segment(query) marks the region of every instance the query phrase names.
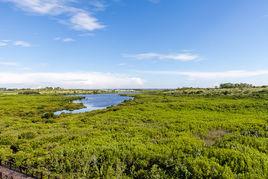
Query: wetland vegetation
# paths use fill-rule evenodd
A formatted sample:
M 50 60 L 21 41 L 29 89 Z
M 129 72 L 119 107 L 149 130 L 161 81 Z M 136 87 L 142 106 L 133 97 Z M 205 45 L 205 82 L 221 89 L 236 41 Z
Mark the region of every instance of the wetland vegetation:
M 14 161 L 17 166 L 28 166 L 35 172 L 40 172 L 65 178 L 174 178 L 267 178 L 268 171 L 268 88 L 264 87 L 238 86 L 226 87 L 206 89 L 184 88 L 173 90 L 158 90 L 142 91 L 138 94 L 130 94 L 136 98 L 119 105 L 86 113 L 74 114 L 64 114 L 59 116 L 49 115 L 56 111 L 65 109 L 72 110 L 82 108 L 81 104 L 72 103 L 77 97 L 64 95 L 57 93 L 22 94 L 12 94 L 0 93 L 0 161 Z

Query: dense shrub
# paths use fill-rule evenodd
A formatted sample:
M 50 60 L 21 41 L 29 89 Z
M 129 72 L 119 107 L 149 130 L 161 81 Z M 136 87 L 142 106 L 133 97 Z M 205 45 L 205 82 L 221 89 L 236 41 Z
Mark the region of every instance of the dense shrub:
M 44 112 L 46 113 L 42 114 L 41 118 L 45 119 L 49 119 L 54 117 L 54 113 L 52 112 Z
M 253 87 L 253 85 L 245 83 L 222 83 L 224 84 L 220 84 L 219 88 L 249 88 Z
M 267 90 L 258 88 L 242 89 L 183 89 L 145 92 L 140 94 L 135 94 L 134 100 L 126 102 L 124 105 L 116 106 L 103 110 L 71 115 L 65 115 L 54 117 L 53 112 L 58 110 L 81 107 L 70 102 L 77 98 L 57 95 L 0 95 L 0 160 L 14 160 L 17 166 L 26 166 L 35 171 L 39 171 L 64 178 L 268 178 L 268 131 Z
M 22 92 L 18 92 L 18 94 L 29 95 L 36 95 L 41 94 L 37 91 L 20 91 Z

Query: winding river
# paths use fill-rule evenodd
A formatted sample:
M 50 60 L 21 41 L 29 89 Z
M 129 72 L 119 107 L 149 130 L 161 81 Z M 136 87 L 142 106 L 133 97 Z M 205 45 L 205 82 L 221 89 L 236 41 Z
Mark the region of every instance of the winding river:
M 54 113 L 55 115 L 59 115 L 65 113 L 70 114 L 74 114 L 87 112 L 95 110 L 104 109 L 110 106 L 118 105 L 119 104 L 127 100 L 129 100 L 133 99 L 133 97 L 125 96 L 123 96 L 119 94 L 85 94 L 83 95 L 77 95 L 85 98 L 82 98 L 84 99 L 72 101 L 75 103 L 82 103 L 85 107 L 85 108 L 74 110 L 63 110 L 55 112 Z

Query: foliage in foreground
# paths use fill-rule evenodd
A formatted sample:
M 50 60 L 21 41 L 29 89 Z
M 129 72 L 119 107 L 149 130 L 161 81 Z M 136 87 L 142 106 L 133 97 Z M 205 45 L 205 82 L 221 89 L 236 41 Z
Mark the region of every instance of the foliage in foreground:
M 0 95 L 0 160 L 14 160 L 18 166 L 27 166 L 35 168 L 36 170 L 63 176 L 65 178 L 103 178 L 109 176 L 128 178 L 201 178 L 205 177 L 224 178 L 264 178 L 268 176 L 268 109 L 267 92 L 261 92 L 257 96 L 252 93 L 240 96 L 220 94 L 207 95 L 208 91 L 186 94 L 179 91 L 167 92 L 155 92 L 135 95 L 135 100 L 104 110 L 81 114 L 71 115 L 63 115 L 59 117 L 48 116 L 44 117 L 45 113 L 51 112 L 65 108 L 73 109 L 79 107 L 70 102 L 73 98 L 54 95 Z

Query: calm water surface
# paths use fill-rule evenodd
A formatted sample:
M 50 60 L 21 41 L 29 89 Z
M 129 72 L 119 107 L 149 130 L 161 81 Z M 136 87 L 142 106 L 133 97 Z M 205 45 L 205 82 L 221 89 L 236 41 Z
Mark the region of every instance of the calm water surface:
M 83 95 L 77 95 L 84 97 L 84 99 L 73 101 L 75 103 L 81 103 L 86 107 L 81 109 L 71 111 L 67 110 L 64 110 L 58 111 L 53 114 L 58 115 L 59 115 L 63 113 L 67 113 L 74 114 L 86 112 L 100 109 L 104 109 L 110 106 L 117 105 L 127 100 L 130 100 L 134 98 L 132 97 L 126 96 L 122 96 L 118 94 L 87 94 Z

